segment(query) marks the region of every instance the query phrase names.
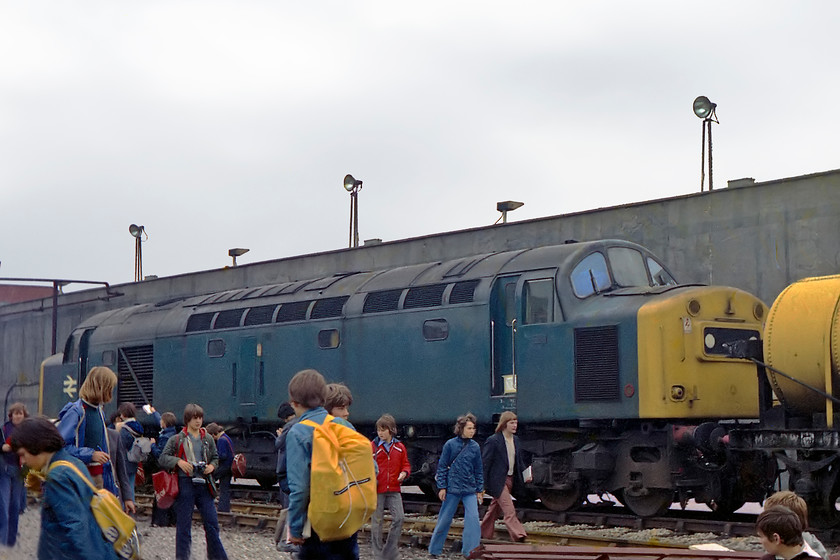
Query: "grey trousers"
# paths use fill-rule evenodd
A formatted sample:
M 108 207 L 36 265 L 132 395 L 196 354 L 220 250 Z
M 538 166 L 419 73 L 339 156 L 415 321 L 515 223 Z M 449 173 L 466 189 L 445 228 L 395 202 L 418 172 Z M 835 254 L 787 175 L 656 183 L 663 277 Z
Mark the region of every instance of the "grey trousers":
M 404 517 L 403 503 L 399 492 L 378 493 L 377 508 L 371 519 L 371 546 L 374 560 L 397 560 L 399 553 L 399 543 Z M 390 528 L 387 538 L 383 543 L 383 531 L 384 511 L 387 507 L 391 518 Z

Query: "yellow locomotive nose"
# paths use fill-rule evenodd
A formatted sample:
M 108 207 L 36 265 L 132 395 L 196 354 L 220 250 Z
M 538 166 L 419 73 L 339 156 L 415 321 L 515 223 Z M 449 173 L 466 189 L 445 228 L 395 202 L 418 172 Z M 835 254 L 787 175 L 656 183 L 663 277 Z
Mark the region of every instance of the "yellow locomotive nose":
M 639 414 L 641 418 L 754 418 L 758 416 L 758 387 L 754 365 L 750 362 L 729 357 L 728 345 L 739 340 L 760 339 L 767 308 L 761 301 L 746 292 L 734 288 L 714 287 L 691 287 L 670 292 L 664 298 L 649 302 L 640 308 L 637 321 L 639 377 Z

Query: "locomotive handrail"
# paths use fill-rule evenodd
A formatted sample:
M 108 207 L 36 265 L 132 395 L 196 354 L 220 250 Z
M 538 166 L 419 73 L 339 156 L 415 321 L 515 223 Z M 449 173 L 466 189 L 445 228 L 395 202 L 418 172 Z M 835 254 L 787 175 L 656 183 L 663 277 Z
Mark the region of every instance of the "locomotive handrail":
M 751 357 L 749 359 L 756 364 L 767 369 L 812 391 L 822 396 L 826 399 L 836 404 L 840 404 L 840 399 L 836 398 L 829 394 L 817 388 L 807 384 L 755 358 Z

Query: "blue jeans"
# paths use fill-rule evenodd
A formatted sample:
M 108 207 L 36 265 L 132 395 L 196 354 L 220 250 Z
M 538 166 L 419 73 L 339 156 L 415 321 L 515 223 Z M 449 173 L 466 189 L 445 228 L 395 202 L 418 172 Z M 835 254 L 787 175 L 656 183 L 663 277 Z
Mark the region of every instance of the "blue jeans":
M 305 540 L 301 546 L 297 556 L 297 560 L 359 560 L 359 550 L 357 537 L 358 533 L 346 539 L 328 542 L 322 542 L 313 530 L 311 537 Z
M 479 521 L 477 495 L 473 493 L 459 495 L 448 492 L 439 512 L 439 517 L 431 538 L 428 549 L 429 553 L 437 555 L 441 554 L 452 520 L 459 503 L 464 503 L 464 525 L 462 539 L 462 554 L 467 557 L 471 551 L 480 545 L 480 525 Z
M 218 520 L 213 498 L 210 494 L 206 484 L 193 483 L 189 477 L 179 476 L 179 494 L 173 506 L 176 511 L 176 559 L 181 560 L 189 560 L 191 551 L 191 539 L 192 517 L 193 508 L 197 507 L 201 516 L 203 523 L 207 548 L 207 559 L 212 560 L 229 560 L 220 540 Z
M 232 473 L 228 469 L 225 474 L 220 475 L 217 479 L 218 483 L 218 491 L 219 495 L 218 510 L 220 512 L 230 512 L 230 501 Z
M 0 545 L 5 545 L 10 547 L 15 545 L 18 529 L 18 521 L 20 510 L 21 496 L 25 494 L 23 481 L 20 475 L 20 469 L 0 465 L 0 511 Z

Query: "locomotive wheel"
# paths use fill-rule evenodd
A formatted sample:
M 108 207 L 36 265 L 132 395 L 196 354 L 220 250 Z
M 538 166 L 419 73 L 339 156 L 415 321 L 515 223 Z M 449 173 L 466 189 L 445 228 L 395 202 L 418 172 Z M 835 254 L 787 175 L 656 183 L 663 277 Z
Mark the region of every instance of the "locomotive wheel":
M 668 509 L 673 502 L 675 492 L 671 489 L 653 488 L 647 488 L 644 494 L 635 493 L 636 495 L 630 494 L 625 488 L 621 493 L 620 501 L 633 512 L 640 517 L 650 517 L 658 515 Z
M 538 494 L 543 505 L 547 508 L 554 511 L 566 511 L 575 507 L 582 502 L 582 491 L 577 483 L 573 487 L 567 490 L 549 489 L 540 489 Z

